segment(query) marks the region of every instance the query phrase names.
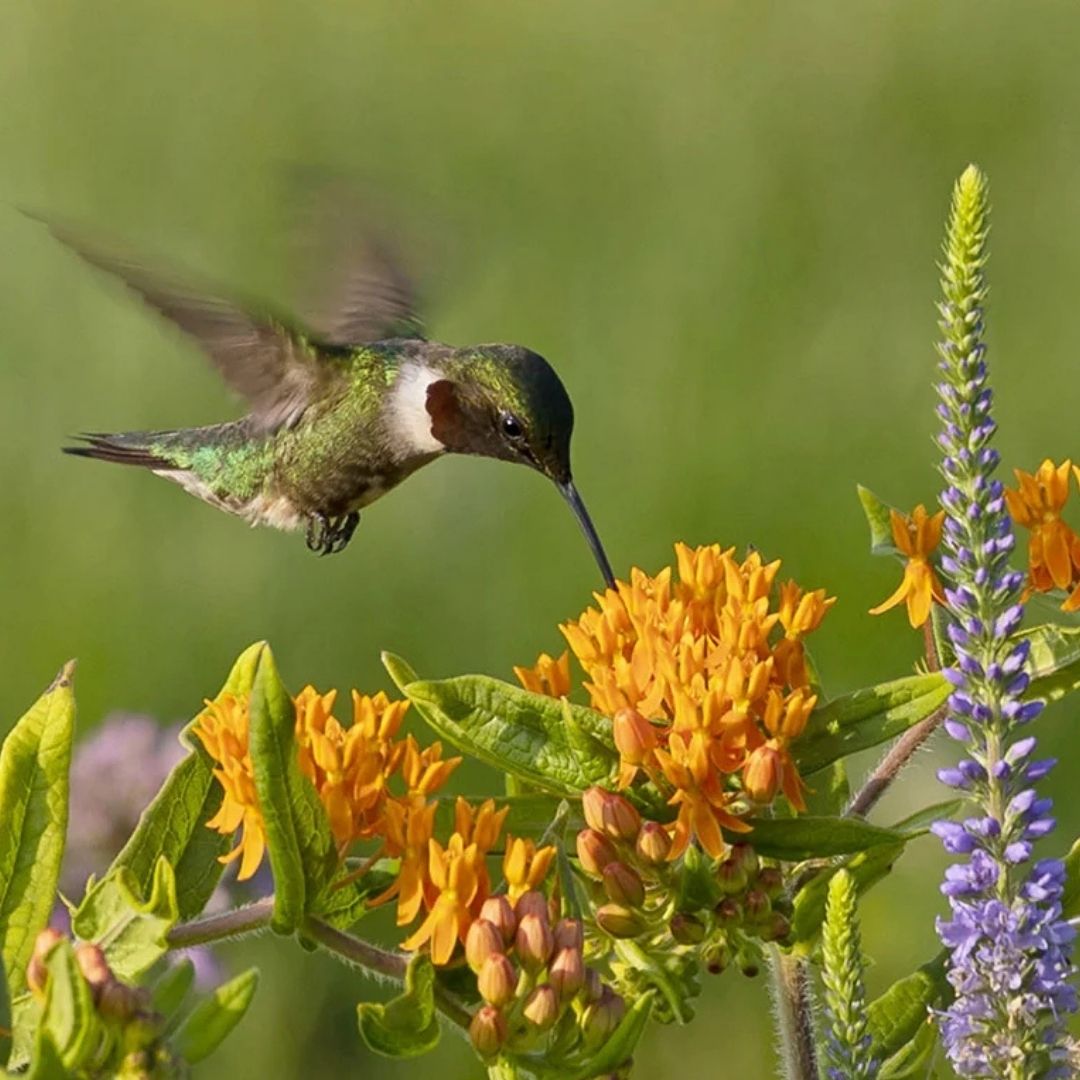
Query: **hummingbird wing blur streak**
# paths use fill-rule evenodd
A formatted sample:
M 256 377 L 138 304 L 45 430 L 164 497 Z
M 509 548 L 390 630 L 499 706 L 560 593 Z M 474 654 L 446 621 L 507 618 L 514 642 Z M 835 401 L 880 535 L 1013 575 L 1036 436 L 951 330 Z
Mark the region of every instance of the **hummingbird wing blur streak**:
M 308 546 L 323 555 L 343 550 L 353 535 L 361 510 L 419 468 L 445 453 L 477 454 L 527 465 L 552 479 L 572 507 L 609 588 L 615 584 L 609 562 L 571 476 L 570 456 L 573 410 L 564 386 L 546 360 L 520 345 L 496 344 L 456 347 L 423 339 L 410 283 L 383 246 L 374 243 L 352 262 L 332 307 L 303 329 L 259 306 L 230 302 L 165 278 L 134 259 L 89 243 L 69 228 L 46 222 L 52 233 L 90 263 L 119 277 L 154 309 L 197 342 L 230 387 L 247 401 L 250 412 L 239 420 L 196 428 L 83 436 L 84 446 L 63 448 L 68 454 L 145 467 L 212 505 L 257 525 L 306 530 Z

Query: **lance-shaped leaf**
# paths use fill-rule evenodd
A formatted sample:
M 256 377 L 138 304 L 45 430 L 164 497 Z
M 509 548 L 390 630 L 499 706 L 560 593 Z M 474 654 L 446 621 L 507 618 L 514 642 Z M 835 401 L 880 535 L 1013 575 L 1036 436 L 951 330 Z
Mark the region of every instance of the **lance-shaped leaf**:
M 928 1010 L 938 1005 L 950 991 L 946 976 L 947 953 L 943 950 L 931 960 L 906 977 L 898 981 L 869 1005 L 868 1022 L 872 1039 L 871 1055 L 881 1061 L 897 1053 L 917 1035 L 927 1018 Z
M 70 1074 L 66 1067 L 54 1042 L 44 1029 L 40 1029 L 37 1034 L 36 1042 L 31 1067 L 26 1075 L 28 1080 L 70 1080 Z
M 824 768 L 836 760 L 893 738 L 930 715 L 944 703 L 949 693 L 949 685 L 939 672 L 902 678 L 844 695 L 814 710 L 805 730 L 793 746 L 794 759 L 804 776 Z
M 109 871 L 124 867 L 133 875 L 140 895 L 149 891 L 158 856 L 164 856 L 174 867 L 178 910 L 183 920 L 199 915 L 214 890 L 224 868 L 219 859 L 229 848 L 230 838 L 207 828 L 206 824 L 220 808 L 224 792 L 212 773 L 213 761 L 198 741 L 190 736 L 190 724 L 180 739 L 191 752 L 172 771 L 155 798 L 143 813 L 134 832 L 115 859 Z M 245 698 L 250 695 L 259 660 L 266 643 L 256 643 L 245 650 L 236 661 L 221 691 Z
M 0 969 L 0 1062 L 7 1062 L 11 1051 L 13 1026 L 12 1005 L 8 989 L 7 980 L 3 973 Z
M 1062 899 L 1063 918 L 1070 919 L 1080 915 L 1080 837 L 1073 844 L 1064 860 L 1066 875 Z
M 870 530 L 871 544 L 871 554 L 881 556 L 896 556 L 903 558 L 893 539 L 890 513 L 891 507 L 862 485 L 857 485 L 857 493 Z
M 359 1030 L 365 1042 L 371 1050 L 384 1056 L 395 1058 L 406 1058 L 419 1056 L 432 1050 L 439 1041 L 440 1032 L 434 1004 L 435 971 L 427 954 L 417 954 L 410 961 L 406 970 L 404 993 L 384 1004 L 372 1003 L 359 1003 L 358 1010 Z
M 882 1063 L 878 1075 L 878 1080 L 932 1080 L 936 1075 L 931 1069 L 931 1064 L 938 1049 L 937 1027 L 928 1016 L 924 1018 L 913 1039 L 893 1055 Z
M 162 856 L 156 863 L 148 896 L 143 899 L 133 876 L 123 867 L 93 885 L 72 917 L 72 929 L 81 940 L 94 942 L 103 949 L 114 974 L 122 980 L 131 980 L 147 970 L 167 951 L 167 934 L 178 920 L 178 914 L 173 869 Z
M 170 1019 L 181 1007 L 195 980 L 195 971 L 194 964 L 190 958 L 185 956 L 173 963 L 164 971 L 154 983 L 152 989 L 152 1003 L 154 1011 Z
M 71 943 L 62 939 L 51 950 L 45 960 L 47 975 L 46 999 L 41 1022 L 41 1029 L 53 1044 L 70 1075 L 92 1064 L 109 1042 L 109 1035 L 95 1007 L 90 988 L 78 969 Z
M 759 855 L 789 861 L 856 853 L 885 845 L 903 844 L 910 837 L 903 832 L 871 825 L 859 818 L 841 817 L 818 817 L 803 815 L 795 818 L 748 819 L 746 823 L 752 826 L 752 832 L 729 837 L 735 842 L 741 840 L 750 844 Z
M 1063 627 L 1046 624 L 1022 632 L 1019 637 L 1031 643 L 1030 657 L 1032 680 L 1031 696 L 1044 698 L 1049 701 L 1057 700 L 1080 687 L 1080 627 Z
M 796 952 L 805 955 L 812 951 L 824 921 L 829 884 L 833 875 L 843 866 L 851 875 L 860 895 L 885 876 L 906 845 L 902 842 L 881 845 L 853 856 L 840 864 L 824 868 L 798 889 L 794 899 L 794 910 L 792 918 L 792 928 Z
M 194 1064 L 208 1057 L 226 1038 L 247 1012 L 258 984 L 259 972 L 257 968 L 251 968 L 220 986 L 197 1005 L 179 1027 L 171 1040 L 174 1050 L 187 1063 Z
M 26 987 L 26 970 L 37 934 L 46 924 L 55 901 L 68 815 L 69 771 L 74 723 L 73 661 L 62 669 L 50 687 L 8 734 L 0 751 L 0 946 L 11 994 L 16 995 Z
M 295 740 L 295 711 L 293 701 L 282 684 L 268 646 L 263 648 L 259 657 L 250 699 L 250 747 L 256 791 L 263 818 L 275 888 L 274 929 L 285 934 L 295 930 L 330 880 L 339 862 L 328 819 L 313 784 L 300 771 Z
M 577 795 L 593 784 L 611 783 L 618 766 L 618 754 L 600 733 L 611 728 L 606 719 L 587 708 L 529 692 L 488 676 L 469 675 L 438 681 L 404 680 L 411 672 L 400 660 L 383 657 L 392 678 L 403 677 L 398 686 L 440 738 L 499 770 L 509 772 L 543 790 L 562 795 Z

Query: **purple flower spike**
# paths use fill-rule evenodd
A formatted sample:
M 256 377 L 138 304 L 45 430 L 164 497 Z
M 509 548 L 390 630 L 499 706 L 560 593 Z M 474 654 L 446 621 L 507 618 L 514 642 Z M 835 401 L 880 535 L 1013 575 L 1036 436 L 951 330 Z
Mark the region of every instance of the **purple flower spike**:
M 939 308 L 944 342 L 939 347 L 944 378 L 939 391 L 946 488 L 939 501 L 945 510 L 943 571 L 956 663 L 944 673 L 952 687 L 945 730 L 962 745 L 965 759 L 938 774 L 946 785 L 968 792 L 974 810 L 963 823 L 937 823 L 933 831 L 958 861 L 947 869 L 941 891 L 948 897 L 952 917 L 938 920 L 938 934 L 951 954 L 947 973 L 956 998 L 939 1020 L 943 1041 L 954 1071 L 961 1077 L 1039 1078 L 1069 1075 L 1063 1018 L 1077 1007 L 1071 951 L 1074 931 L 1061 917 L 1065 870 L 1059 859 L 1031 863 L 1033 841 L 1053 830 L 1050 799 L 1040 798 L 1032 785 L 1048 773 L 1054 762 L 1033 759 L 1036 743 L 1025 726 L 1038 717 L 1044 703 L 1026 698 L 1030 680 L 1028 643 L 1015 639 L 1024 614 L 1019 594 L 1024 577 L 1007 566 L 1014 541 L 999 482 L 991 476 L 999 457 L 989 444 L 995 430 L 982 334 L 988 204 L 985 177 L 972 165 L 955 186 L 941 274 L 945 299 Z

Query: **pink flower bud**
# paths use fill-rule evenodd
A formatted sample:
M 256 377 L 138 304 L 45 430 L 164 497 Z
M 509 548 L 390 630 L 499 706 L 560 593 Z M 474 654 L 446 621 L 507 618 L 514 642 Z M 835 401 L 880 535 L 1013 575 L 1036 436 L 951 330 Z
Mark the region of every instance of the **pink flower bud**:
M 735 895 L 743 892 L 747 885 L 748 879 L 746 871 L 740 861 L 729 857 L 717 865 L 715 872 L 715 877 L 721 893 L 728 895 Z
M 771 912 L 771 904 L 768 897 L 760 890 L 755 888 L 747 891 L 743 898 L 743 905 L 746 917 L 751 922 L 758 923 L 767 918 Z
M 472 923 L 466 935 L 465 952 L 467 962 L 473 973 L 479 973 L 487 959 L 492 955 L 502 953 L 504 946 L 503 936 L 495 925 L 481 917 Z
M 498 1053 L 507 1038 L 507 1026 L 504 1018 L 496 1007 L 489 1005 L 479 1007 L 470 1024 L 469 1035 L 473 1046 L 482 1057 L 491 1057 Z
M 693 914 L 682 912 L 677 912 L 670 921 L 669 928 L 673 938 L 677 943 L 686 945 L 699 944 L 704 938 L 706 929 L 702 921 Z
M 485 1001 L 492 1005 L 501 1006 L 512 1000 L 515 995 L 517 984 L 517 977 L 512 963 L 504 954 L 493 953 L 487 957 L 478 975 L 478 989 Z
M 601 833 L 594 829 L 585 829 L 578 833 L 576 842 L 578 857 L 585 872 L 595 877 L 600 877 L 604 866 L 618 859 L 618 854 L 612 843 Z
M 728 928 L 741 925 L 744 917 L 742 907 L 738 900 L 733 897 L 726 897 L 717 904 L 714 910 L 717 923 L 721 928 Z
M 580 950 L 583 946 L 584 940 L 583 926 L 580 919 L 564 918 L 554 927 L 554 946 L 556 950 L 571 948 Z
M 523 1014 L 526 1020 L 541 1031 L 545 1031 L 552 1027 L 558 1019 L 560 1012 L 559 998 L 556 990 L 550 985 L 546 984 L 535 988 L 526 1000 L 523 1009 Z
M 549 913 L 547 900 L 543 893 L 536 890 L 529 890 L 521 895 L 518 899 L 515 906 L 515 912 L 518 919 L 530 914 L 536 915 L 547 922 Z
M 585 792 L 582 800 L 586 823 L 592 828 L 614 840 L 631 842 L 635 840 L 641 827 L 640 814 L 625 798 L 599 787 L 592 787 Z
M 515 951 L 519 961 L 527 971 L 535 973 L 546 965 L 551 955 L 554 945 L 553 934 L 546 920 L 535 914 L 528 914 L 520 919 L 515 939 Z
M 631 908 L 638 908 L 643 905 L 645 897 L 645 889 L 641 878 L 634 869 L 621 862 L 613 862 L 604 867 L 602 874 L 605 891 L 612 902 Z
M 594 1050 L 602 1046 L 616 1029 L 625 1015 L 625 1004 L 622 998 L 605 986 L 600 1000 L 587 1007 L 582 1015 L 581 1023 L 584 1045 L 587 1050 Z
M 663 865 L 667 860 L 672 844 L 672 840 L 666 829 L 657 822 L 645 821 L 637 838 L 636 847 L 637 854 L 645 863 L 655 866 Z
M 762 891 L 771 899 L 775 899 L 784 892 L 784 879 L 781 870 L 775 867 L 765 867 L 760 870 L 757 876 L 756 887 Z
M 791 935 L 792 927 L 789 919 L 782 914 L 774 911 L 766 922 L 761 935 L 767 941 L 783 942 Z
M 80 971 L 91 988 L 98 989 L 113 979 L 105 954 L 99 946 L 88 942 L 81 942 L 75 948 L 75 958 Z
M 603 993 L 604 987 L 600 974 L 596 969 L 590 967 L 585 969 L 585 976 L 580 995 L 582 1003 L 588 1005 L 600 1000 Z
M 646 718 L 633 708 L 622 708 L 613 717 L 613 732 L 615 745 L 622 759 L 632 765 L 639 766 L 649 762 L 657 745 L 656 731 Z
M 636 936 L 645 930 L 645 924 L 640 915 L 631 909 L 615 903 L 607 903 L 596 910 L 596 921 L 605 932 L 616 938 L 630 938 Z
M 32 954 L 27 970 L 27 983 L 33 993 L 39 994 L 44 991 L 47 975 L 46 960 L 55 945 L 63 939 L 63 934 L 50 927 L 40 931 L 35 939 Z
M 577 948 L 564 948 L 557 952 L 548 969 L 549 984 L 553 987 L 562 1001 L 568 1001 L 574 997 L 584 984 L 585 970 L 581 950 Z
M 493 924 L 500 931 L 504 943 L 507 947 L 512 944 L 516 930 L 516 920 L 513 908 L 505 895 L 490 896 L 484 903 L 480 909 L 479 918 Z

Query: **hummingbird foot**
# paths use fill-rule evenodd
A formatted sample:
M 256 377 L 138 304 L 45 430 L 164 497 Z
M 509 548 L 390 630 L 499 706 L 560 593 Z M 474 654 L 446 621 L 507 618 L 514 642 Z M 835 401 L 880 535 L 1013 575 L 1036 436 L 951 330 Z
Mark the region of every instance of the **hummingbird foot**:
M 321 555 L 335 554 L 345 549 L 352 537 L 360 518 L 359 512 L 354 511 L 346 515 L 335 517 L 329 517 L 320 513 L 312 514 L 309 518 L 306 535 L 306 542 L 309 549 Z

